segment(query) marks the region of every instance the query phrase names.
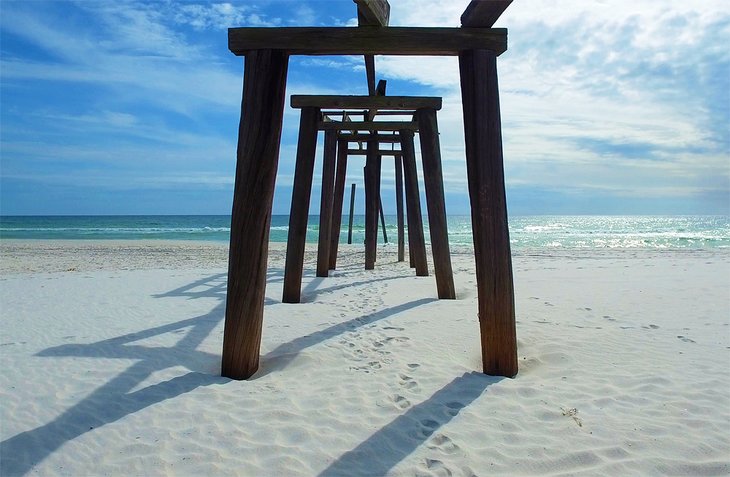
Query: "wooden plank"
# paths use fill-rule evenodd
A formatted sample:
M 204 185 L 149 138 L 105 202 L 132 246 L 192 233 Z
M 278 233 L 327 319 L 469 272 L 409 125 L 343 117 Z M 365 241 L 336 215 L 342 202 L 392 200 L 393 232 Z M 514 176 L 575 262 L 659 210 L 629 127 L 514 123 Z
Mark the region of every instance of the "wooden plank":
M 379 208 L 379 212 L 382 228 L 383 237 L 384 243 L 388 243 L 388 239 L 387 235 L 386 226 L 382 201 L 382 197 L 380 194 L 378 198 Z
M 323 111 L 323 115 L 325 114 L 333 118 L 344 115 L 343 113 L 349 116 L 366 116 L 368 111 L 362 111 L 349 109 L 347 110 L 343 110 L 337 111 L 329 110 Z M 416 110 L 403 110 L 399 111 L 393 110 L 377 110 L 376 116 L 394 115 L 406 117 L 410 118 Z
M 442 106 L 442 97 L 392 96 L 374 96 L 352 95 L 292 95 L 290 102 L 292 108 L 313 107 L 317 107 L 323 109 L 368 109 L 413 111 L 423 108 L 429 108 L 439 110 Z M 351 114 L 357 114 L 357 111 Z
M 331 130 L 342 131 L 394 131 L 405 130 L 418 131 L 418 124 L 415 122 L 386 121 L 376 121 L 368 122 L 364 121 L 360 122 L 356 121 L 350 122 L 319 122 L 318 129 L 325 131 Z
M 465 10 L 461 17 L 461 23 L 463 27 L 486 28 L 491 28 L 501 15 L 512 2 L 512 0 L 472 0 Z
M 358 14 L 358 24 L 361 26 L 388 26 L 389 22 L 390 6 L 387 0 L 353 0 L 357 4 Z
M 375 154 L 379 156 L 401 156 L 403 151 L 395 150 L 390 150 L 380 149 L 376 151 L 375 150 Z M 347 149 L 347 155 L 367 155 L 368 153 L 367 149 Z
M 456 299 L 450 255 L 441 161 L 439 135 L 437 125 L 436 110 L 422 109 L 415 113 L 420 129 L 420 139 L 425 191 L 427 202 L 430 237 L 438 295 L 440 299 Z
M 408 220 L 408 232 L 409 248 L 412 252 L 413 261 L 417 276 L 428 276 L 428 272 L 422 219 L 418 186 L 417 172 L 415 158 L 414 135 L 412 131 L 406 130 L 400 131 L 401 143 L 401 148 L 404 153 L 403 157 L 405 188 L 406 205 Z
M 282 50 L 291 55 L 368 55 L 447 56 L 456 56 L 462 51 L 474 49 L 488 49 L 499 55 L 507 50 L 507 30 L 503 28 L 484 28 L 408 27 L 369 28 L 349 27 L 287 27 L 279 28 L 257 27 L 244 27 L 228 29 L 228 50 L 241 57 L 248 51 L 263 49 L 273 49 Z
M 348 236 L 347 244 L 352 244 L 352 233 L 354 214 L 354 208 L 356 188 L 356 184 L 354 182 L 351 186 L 350 204 L 349 213 Z
M 372 134 L 368 133 L 360 134 L 342 133 L 342 132 L 338 134 L 338 139 L 344 140 L 348 142 L 361 142 L 373 139 L 381 143 L 389 143 L 400 144 L 400 139 L 397 134 Z
M 335 181 L 334 199 L 334 203 L 332 215 L 332 223 L 330 237 L 330 251 L 329 268 L 332 270 L 336 269 L 337 258 L 342 219 L 345 183 L 347 166 L 347 141 L 342 140 L 338 140 L 337 145 L 337 161 Z
M 374 55 L 364 55 L 365 66 L 366 70 L 366 77 L 368 89 L 368 94 L 371 96 L 375 95 L 376 90 L 375 77 L 375 62 Z
M 387 83 L 386 80 L 379 80 L 376 88 L 374 94 L 375 96 L 382 97 L 386 95 L 386 87 Z M 364 120 L 369 121 L 373 121 L 378 114 L 378 109 L 369 109 L 366 113 Z
M 279 155 L 288 64 L 288 57 L 280 51 L 257 51 L 246 55 L 238 143 L 231 225 L 227 290 L 221 371 L 222 375 L 234 379 L 248 379 L 258 370 L 267 269 L 268 247 L 272 203 Z
M 374 269 L 376 259 L 377 247 L 378 216 L 379 178 L 379 170 L 378 166 L 379 158 L 375 153 L 377 146 L 376 141 L 368 141 L 368 149 L 371 153 L 367 155 L 365 170 L 365 267 L 366 271 Z
M 506 203 L 496 57 L 491 51 L 473 51 L 462 54 L 459 59 L 465 131 L 465 146 L 477 279 L 478 309 L 481 337 L 483 368 L 486 374 L 513 377 L 518 371 L 513 276 Z
M 404 261 L 405 252 L 404 227 L 403 193 L 403 175 L 402 156 L 395 156 L 395 182 L 396 204 L 397 228 L 398 262 Z
M 307 227 L 311 190 L 313 178 L 317 137 L 317 123 L 319 116 L 319 109 L 311 107 L 301 109 L 301 113 L 292 198 L 292 204 L 290 212 L 282 302 L 287 303 L 299 303 L 300 300 Z
M 325 135 L 324 154 L 321 191 L 320 214 L 318 241 L 317 268 L 316 277 L 328 277 L 330 260 L 330 239 L 334 198 L 334 186 L 337 142 L 336 131 L 327 131 Z

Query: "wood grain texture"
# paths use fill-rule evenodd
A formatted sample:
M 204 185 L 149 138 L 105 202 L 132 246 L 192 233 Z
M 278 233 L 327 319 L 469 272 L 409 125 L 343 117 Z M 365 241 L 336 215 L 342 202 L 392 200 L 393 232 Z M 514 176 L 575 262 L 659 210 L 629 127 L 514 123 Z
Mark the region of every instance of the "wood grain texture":
M 381 224 L 382 231 L 383 235 L 383 239 L 384 243 L 388 243 L 388 239 L 385 220 L 382 201 L 382 197 L 379 193 L 378 202 L 378 207 Z M 380 163 L 382 166 L 382 161 L 381 159 Z
M 235 181 L 231 223 L 227 291 L 221 372 L 223 376 L 235 379 L 248 379 L 258 370 L 267 269 L 269 230 L 282 127 L 288 59 L 284 52 L 263 50 L 250 53 L 245 58 L 244 82 L 239 129 Z
M 387 0 L 353 0 L 357 4 L 358 16 L 358 24 L 361 26 L 388 26 L 389 22 L 390 6 Z
M 372 134 L 368 133 L 355 134 L 339 132 L 338 139 L 344 140 L 348 142 L 358 142 L 358 143 L 372 139 L 377 141 L 382 144 L 389 143 L 400 144 L 400 137 L 396 134 L 380 134 L 376 133 Z
M 375 95 L 376 90 L 375 77 L 375 60 L 374 55 L 364 55 L 364 59 L 366 71 L 366 79 L 368 90 L 368 95 Z
M 334 185 L 337 145 L 337 132 L 328 130 L 325 134 L 324 154 L 321 193 L 319 230 L 318 239 L 318 250 L 316 276 L 321 277 L 328 277 L 330 260 L 330 239 L 334 198 Z
M 441 109 L 442 105 L 442 98 L 436 97 L 392 96 L 335 95 L 292 95 L 290 101 L 291 107 L 296 109 L 306 107 L 317 107 L 323 109 L 369 109 L 405 111 L 414 111 L 421 108 Z
M 513 377 L 518 373 L 513 277 L 506 202 L 496 57 L 493 52 L 482 50 L 463 53 L 459 59 L 464 120 L 467 169 L 477 278 L 478 304 L 484 374 Z
M 405 243 L 404 220 L 403 187 L 403 168 L 401 155 L 394 158 L 395 166 L 395 183 L 396 205 L 397 229 L 398 262 L 403 262 L 405 258 Z
M 301 286 L 310 198 L 313 178 L 317 137 L 317 125 L 320 113 L 318 108 L 303 108 L 301 112 L 294 181 L 292 193 L 292 205 L 290 211 L 282 302 L 287 303 L 300 303 Z
M 401 156 L 403 151 L 395 150 L 380 149 L 376 151 L 375 150 L 375 154 L 379 156 Z M 350 156 L 355 155 L 361 155 L 366 156 L 368 153 L 367 149 L 348 149 L 346 153 Z
M 228 33 L 228 49 L 239 57 L 249 51 L 264 49 L 282 50 L 292 55 L 396 55 L 419 56 L 456 56 L 462 51 L 474 49 L 487 49 L 501 55 L 507 48 L 507 30 L 502 28 L 474 28 L 406 27 L 365 28 L 357 27 L 289 27 L 277 28 L 246 27 L 242 28 L 229 28 Z
M 465 10 L 461 17 L 461 23 L 463 27 L 487 28 L 491 28 L 497 20 L 512 2 L 512 0 L 472 0 Z
M 347 141 L 343 140 L 337 140 L 337 162 L 335 179 L 334 200 L 330 238 L 330 250 L 329 267 L 332 271 L 336 269 L 337 258 L 342 221 L 344 194 L 348 157 L 347 152 Z
M 377 142 L 370 140 L 367 147 L 370 152 L 366 157 L 365 178 L 365 269 L 370 270 L 374 269 L 376 259 L 377 247 L 378 217 L 379 203 L 379 169 L 378 164 L 380 159 L 375 152 L 378 146 Z
M 425 242 L 419 194 L 417 172 L 415 158 L 414 135 L 412 131 L 407 130 L 403 130 L 399 132 L 401 139 L 401 148 L 403 152 L 403 156 L 405 191 L 407 215 L 408 219 L 408 235 L 409 249 L 411 249 L 413 265 L 415 267 L 417 276 L 428 276 L 428 271 L 425 246 Z
M 318 123 L 318 129 L 324 131 L 332 130 L 339 131 L 356 131 L 360 132 L 375 131 L 398 131 L 404 129 L 408 129 L 412 131 L 418 131 L 418 125 L 416 122 L 392 121 L 374 121 L 370 122 L 366 121 L 352 121 L 350 122 L 322 122 Z
M 352 245 L 352 232 L 354 216 L 354 209 L 356 190 L 356 185 L 354 182 L 351 186 L 350 203 L 349 211 L 348 234 L 348 238 L 347 243 Z
M 437 124 L 436 110 L 430 109 L 422 109 L 417 111 L 415 116 L 419 124 L 422 162 L 431 242 L 434 264 L 434 272 L 436 280 L 439 299 L 456 299 L 453 277 L 448 235 L 441 160 L 439 134 Z

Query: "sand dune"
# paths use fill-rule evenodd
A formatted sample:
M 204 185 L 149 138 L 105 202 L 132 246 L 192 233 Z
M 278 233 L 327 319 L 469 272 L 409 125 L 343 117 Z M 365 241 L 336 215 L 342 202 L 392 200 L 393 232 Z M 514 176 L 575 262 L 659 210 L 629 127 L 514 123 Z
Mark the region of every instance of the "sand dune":
M 375 271 L 364 272 L 360 247 L 343 247 L 338 269 L 327 279 L 314 278 L 314 249 L 308 249 L 302 305 L 282 304 L 283 246 L 272 244 L 260 370 L 250 381 L 232 381 L 219 376 L 225 300 L 226 247 L 202 243 L 2 242 L 0 411 L 2 475 L 118 475 L 373 476 L 570 475 L 728 475 L 730 471 L 730 251 L 649 251 L 521 252 L 514 257 L 517 304 L 520 372 L 514 380 L 481 375 L 473 261 L 467 248 L 456 249 L 453 258 L 458 300 L 437 301 L 434 277 L 416 278 L 406 265 L 396 262 L 393 246 L 382 246 Z

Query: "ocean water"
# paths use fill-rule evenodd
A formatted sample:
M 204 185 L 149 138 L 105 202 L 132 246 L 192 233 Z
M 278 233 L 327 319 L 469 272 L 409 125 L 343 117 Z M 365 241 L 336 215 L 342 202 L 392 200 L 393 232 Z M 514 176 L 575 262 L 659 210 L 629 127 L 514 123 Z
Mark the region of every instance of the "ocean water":
M 510 220 L 510 237 L 513 249 L 568 248 L 588 249 L 594 248 L 700 249 L 730 247 L 730 217 L 726 216 L 512 216 Z M 0 216 L 0 239 L 66 239 L 191 240 L 225 242 L 229 240 L 230 216 L 190 216 Z M 450 216 L 448 220 L 449 239 L 452 244 L 472 244 L 470 216 Z M 270 240 L 274 242 L 287 242 L 288 215 L 273 215 L 271 225 Z M 353 227 L 353 243 L 362 243 L 364 239 L 364 216 L 355 216 Z M 317 242 L 319 216 L 310 216 L 307 237 L 308 242 Z M 396 216 L 386 216 L 386 232 L 390 242 L 396 241 Z M 347 217 L 343 217 L 341 241 L 347 240 Z M 428 241 L 428 226 L 426 222 L 425 234 Z M 379 242 L 383 238 L 379 230 Z

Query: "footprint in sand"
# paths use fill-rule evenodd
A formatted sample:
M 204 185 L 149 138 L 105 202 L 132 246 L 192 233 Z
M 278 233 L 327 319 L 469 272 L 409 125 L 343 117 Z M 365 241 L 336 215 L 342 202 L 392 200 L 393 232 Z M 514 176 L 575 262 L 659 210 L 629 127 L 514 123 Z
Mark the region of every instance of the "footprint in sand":
M 428 447 L 433 450 L 437 449 L 447 454 L 453 454 L 459 451 L 460 449 L 458 445 L 454 444 L 452 440 L 448 437 L 441 433 L 436 433 L 429 442 Z
M 423 436 L 427 437 L 432 435 L 439 426 L 439 422 L 429 419 L 425 419 L 420 421 L 422 427 L 421 432 Z
M 411 404 L 409 400 L 403 396 L 398 394 L 394 394 L 389 397 L 389 399 L 398 409 L 403 410 L 411 406 Z
M 407 375 L 400 373 L 399 376 L 400 380 L 399 382 L 400 386 L 411 391 L 418 392 L 420 389 L 418 383 L 411 377 Z
M 434 459 L 427 458 L 425 461 L 425 465 L 428 470 L 433 472 L 437 472 L 437 475 L 442 475 L 453 476 L 452 472 L 448 469 L 442 461 Z
M 450 402 L 446 403 L 446 412 L 449 416 L 453 417 L 457 415 L 459 412 L 464 406 L 463 404 L 459 402 L 453 401 L 454 402 Z

